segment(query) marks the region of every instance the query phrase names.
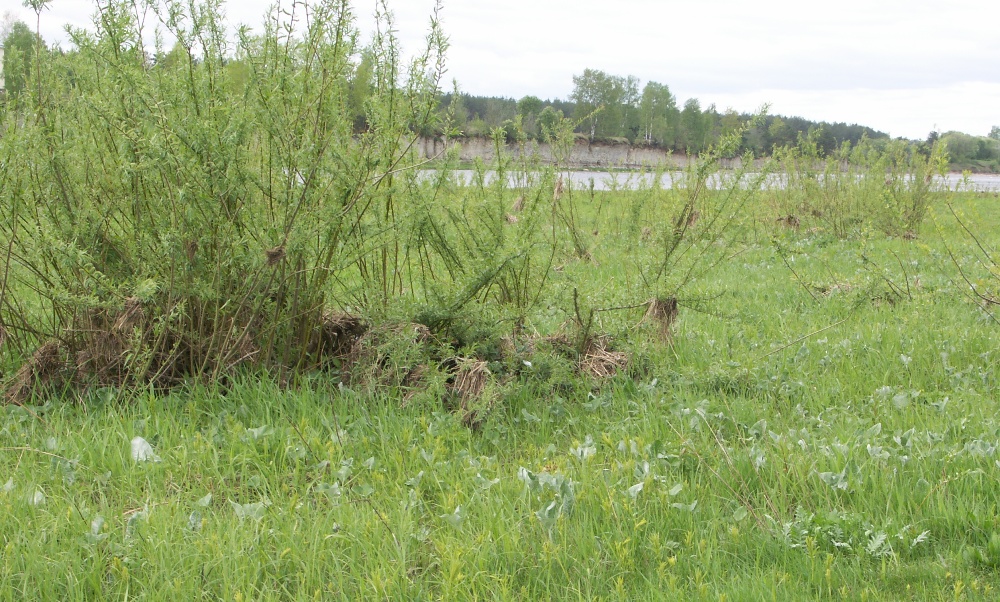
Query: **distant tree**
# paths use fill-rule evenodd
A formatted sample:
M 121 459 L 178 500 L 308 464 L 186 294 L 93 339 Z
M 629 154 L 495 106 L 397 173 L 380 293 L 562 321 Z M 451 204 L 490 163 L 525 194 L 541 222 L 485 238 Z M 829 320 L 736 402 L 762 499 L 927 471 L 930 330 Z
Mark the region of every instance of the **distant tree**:
M 566 100 L 554 99 L 545 101 L 545 106 L 551 106 L 554 110 L 561 111 L 565 116 L 574 115 L 576 108 L 576 103 L 571 100 Z
M 976 139 L 977 145 L 977 149 L 974 157 L 976 160 L 989 161 L 998 158 L 997 148 L 998 146 L 997 141 L 987 137 L 981 137 Z
M 13 11 L 7 10 L 0 19 L 0 43 L 8 37 L 14 24 L 18 22 L 18 19 Z
M 617 135 L 633 140 L 637 139 L 639 128 L 639 116 L 638 109 L 640 96 L 639 93 L 639 78 L 630 75 L 623 78 L 617 78 L 621 86 L 621 98 L 620 103 L 621 111 L 619 131 L 618 130 Z
M 363 52 L 359 61 L 349 82 L 347 101 L 348 108 L 352 115 L 354 132 L 360 132 L 364 131 L 368 128 L 366 103 L 372 93 L 374 78 L 374 58 L 370 52 Z
M 990 138 L 994 140 L 1000 140 L 1000 126 L 993 126 L 988 136 Z
M 967 162 L 974 159 L 979 151 L 979 146 L 975 137 L 961 132 L 950 131 L 941 136 L 941 141 L 946 145 L 951 161 L 957 163 Z
M 538 115 L 543 110 L 544 104 L 542 100 L 535 96 L 528 95 L 520 99 L 517 103 L 517 112 L 524 117 L 531 115 Z
M 780 148 L 787 147 L 794 145 L 796 141 L 796 137 L 795 133 L 785 120 L 780 117 L 775 117 L 768 127 L 768 134 L 770 141 L 770 146 L 772 149 L 776 146 Z
M 505 122 L 514 118 L 517 114 L 516 102 L 511 99 L 503 98 L 487 98 L 482 116 L 486 124 L 491 128 L 502 127 Z
M 732 108 L 728 108 L 720 119 L 720 135 L 725 136 L 740 129 L 742 125 L 742 120 L 739 114 Z
M 538 114 L 543 110 L 544 104 L 542 100 L 535 96 L 528 95 L 520 99 L 517 103 L 517 109 L 518 115 L 521 119 L 520 126 L 524 134 L 531 138 L 538 138 L 540 134 L 537 123 Z
M 641 129 L 641 139 L 648 144 L 656 144 L 664 146 L 672 146 L 675 140 L 679 114 L 676 104 L 676 99 L 666 85 L 651 81 L 645 85 L 640 99 L 638 112 Z
M 771 143 L 769 133 L 769 129 L 764 122 L 757 125 L 752 125 L 743 133 L 743 140 L 739 150 L 740 154 L 750 151 L 759 156 L 765 154 L 771 147 Z M 746 119 L 741 117 L 741 121 L 746 121 Z
M 554 139 L 558 131 L 558 127 L 561 123 L 564 117 L 563 112 L 550 105 L 545 107 L 538 115 L 536 122 L 539 139 L 545 142 L 549 142 Z
M 839 143 L 833 134 L 832 129 L 826 122 L 822 122 L 813 128 L 816 135 L 816 145 L 820 152 L 820 156 L 826 156 L 836 151 L 839 147 Z
M 576 103 L 575 114 L 576 118 L 583 121 L 590 139 L 626 135 L 630 111 L 638 99 L 638 79 L 631 76 L 625 78 L 611 75 L 599 70 L 586 69 L 581 76 L 573 76 L 574 90 L 571 97 Z
M 188 52 L 185 46 L 179 42 L 175 42 L 171 50 L 165 53 L 158 53 L 154 58 L 154 63 L 157 67 L 167 69 L 173 69 L 186 64 L 188 60 Z
M 4 53 L 3 72 L 7 93 L 12 96 L 20 94 L 26 87 L 31 69 L 36 57 L 36 44 L 42 44 L 35 33 L 24 22 L 16 21 L 10 26 L 7 34 L 3 39 Z
M 453 127 L 461 134 L 465 135 L 469 117 L 465 104 L 464 96 L 456 93 L 451 96 L 449 107 L 453 122 L 452 123 Z
M 609 77 L 604 71 L 585 69 L 582 75 L 573 77 L 574 89 L 570 97 L 576 102 L 576 118 L 586 120 L 589 131 L 589 137 L 592 141 L 596 136 L 598 126 L 601 122 L 601 117 L 597 112 L 605 108 L 607 103 L 611 86 Z
M 702 112 L 700 103 L 697 99 L 693 98 L 686 101 L 680 115 L 681 132 L 680 137 L 681 145 L 685 151 L 696 154 L 704 150 L 708 145 L 710 130 L 710 122 Z

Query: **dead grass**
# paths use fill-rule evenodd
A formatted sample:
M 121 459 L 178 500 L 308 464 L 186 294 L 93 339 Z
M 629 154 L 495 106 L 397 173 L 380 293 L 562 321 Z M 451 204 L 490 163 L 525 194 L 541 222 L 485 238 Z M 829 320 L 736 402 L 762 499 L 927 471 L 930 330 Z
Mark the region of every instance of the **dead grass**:
M 627 369 L 629 362 L 629 357 L 627 353 L 611 350 L 611 340 L 605 336 L 597 336 L 589 339 L 586 343 L 579 364 L 580 372 L 593 378 L 600 380 L 609 378 Z
M 434 340 L 430 330 L 424 325 L 413 323 L 390 323 L 367 329 L 354 339 L 349 349 L 344 353 L 337 354 L 341 364 L 341 377 L 346 383 L 371 388 L 383 386 L 397 387 L 412 386 L 405 384 L 419 362 L 415 358 L 426 358 Z
M 470 358 L 459 358 L 455 359 L 456 372 L 453 381 L 449 383 L 448 389 L 458 406 L 452 409 L 461 413 L 462 421 L 468 428 L 476 428 L 482 423 L 486 414 L 493 405 L 493 399 L 484 395 L 488 383 L 492 377 L 492 373 L 489 369 L 486 362 Z
M 644 319 L 652 319 L 657 325 L 660 340 L 664 343 L 668 344 L 672 343 L 673 337 L 673 325 L 679 314 L 677 298 L 669 298 L 661 299 L 657 298 L 650 301 Z
M 79 342 L 73 358 L 75 374 L 79 377 L 85 376 L 99 385 L 121 385 L 127 380 L 129 372 L 129 364 L 138 348 L 142 346 L 140 341 L 146 338 L 148 331 L 147 316 L 141 300 L 136 297 L 129 297 L 125 302 L 121 310 L 115 313 L 105 310 L 92 310 L 79 320 L 76 328 L 72 332 L 75 340 Z
M 325 354 L 335 357 L 342 357 L 350 354 L 356 343 L 368 330 L 368 325 L 360 317 L 345 313 L 330 312 L 323 315 L 322 334 L 321 343 Z
M 482 395 L 488 381 L 492 374 L 486 362 L 470 358 L 460 358 L 456 359 L 457 370 L 453 382 L 449 384 L 449 389 L 461 401 L 463 408 L 470 402 L 477 399 Z
M 28 401 L 36 391 L 56 385 L 63 379 L 65 370 L 67 364 L 63 347 L 59 342 L 49 341 L 38 348 L 28 361 L 24 363 L 15 375 L 4 393 L 3 399 L 5 404 L 22 405 Z
M 787 216 L 780 217 L 775 221 L 787 228 L 791 229 L 798 230 L 800 226 L 800 221 L 798 217 L 792 214 L 788 214 Z

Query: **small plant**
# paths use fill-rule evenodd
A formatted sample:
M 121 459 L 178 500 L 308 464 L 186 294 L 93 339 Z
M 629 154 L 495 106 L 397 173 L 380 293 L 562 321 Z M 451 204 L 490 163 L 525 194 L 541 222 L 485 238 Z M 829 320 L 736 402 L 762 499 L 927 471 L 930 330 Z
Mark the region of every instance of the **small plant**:
M 993 570 L 1000 568 L 1000 533 L 994 531 L 990 534 L 989 539 L 985 546 L 967 546 L 963 552 L 964 559 L 971 564 L 981 566 Z

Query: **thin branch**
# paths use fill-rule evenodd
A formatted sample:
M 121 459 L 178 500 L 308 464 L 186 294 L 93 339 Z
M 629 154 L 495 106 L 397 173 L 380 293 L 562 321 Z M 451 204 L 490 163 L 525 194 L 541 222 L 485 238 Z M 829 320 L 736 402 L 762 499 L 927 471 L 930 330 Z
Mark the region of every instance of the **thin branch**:
M 840 325 L 848 321 L 853 316 L 848 316 L 847 318 L 818 330 L 798 338 L 788 343 L 757 358 L 758 361 L 782 351 L 802 341 Z

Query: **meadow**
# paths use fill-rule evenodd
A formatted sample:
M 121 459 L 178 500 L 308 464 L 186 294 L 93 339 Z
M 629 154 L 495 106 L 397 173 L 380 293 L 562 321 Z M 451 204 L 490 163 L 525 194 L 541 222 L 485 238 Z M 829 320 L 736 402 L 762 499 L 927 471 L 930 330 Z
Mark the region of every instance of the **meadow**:
M 952 216 L 942 213 L 929 220 L 917 241 L 882 237 L 861 250 L 858 241 L 787 229 L 772 240 L 752 242 L 698 283 L 699 310 L 681 307 L 670 345 L 633 309 L 626 344 L 633 367 L 603 380 L 579 375 L 559 354 L 538 352 L 494 396 L 492 407 L 473 429 L 443 405 L 444 388 L 431 386 L 404 400 L 399 389 L 354 389 L 322 374 L 295 388 L 247 377 L 223 388 L 188 385 L 165 395 L 101 389 L 50 399 L 40 406 L 4 406 L 0 457 L 3 551 L 0 586 L 4 599 L 512 599 L 932 599 L 984 599 L 996 594 L 1000 541 L 997 511 L 996 324 L 963 295 L 947 256 L 971 257 L 975 251 Z M 593 259 L 567 267 L 557 278 L 584 271 L 597 288 L 613 286 L 624 245 L 612 231 L 591 236 Z M 985 232 L 999 232 L 995 197 L 969 194 L 950 199 Z M 609 192 L 605 203 L 610 229 L 631 195 Z M 137 436 L 152 447 L 132 448 Z
M 719 171 L 745 132 L 733 131 L 665 189 L 647 182 L 606 191 L 573 188 L 559 169 L 505 155 L 508 132 L 494 131 L 499 160 L 459 183 L 454 154 L 438 157 L 431 171 L 412 151 L 420 129 L 436 118 L 446 40 L 433 24 L 424 56 L 401 66 L 387 15 L 372 47 L 360 47 L 347 2 L 322 4 L 304 21 L 276 19 L 260 34 L 227 39 L 215 6 L 166 3 L 160 21 L 181 43 L 149 61 L 131 3 L 112 1 L 97 21 L 97 33 L 74 32 L 74 50 L 42 59 L 23 97 L 7 99 L 0 113 L 0 249 L 0 382 L 0 600 L 297 600 L 414 599 L 971 600 L 997 597 L 1000 560 L 997 483 L 997 256 L 1000 204 L 996 193 L 948 192 L 938 187 L 946 150 L 866 142 L 823 157 L 807 136 L 760 167 L 749 155 L 735 171 Z M 554 146 L 571 146 L 573 122 L 560 123 Z

